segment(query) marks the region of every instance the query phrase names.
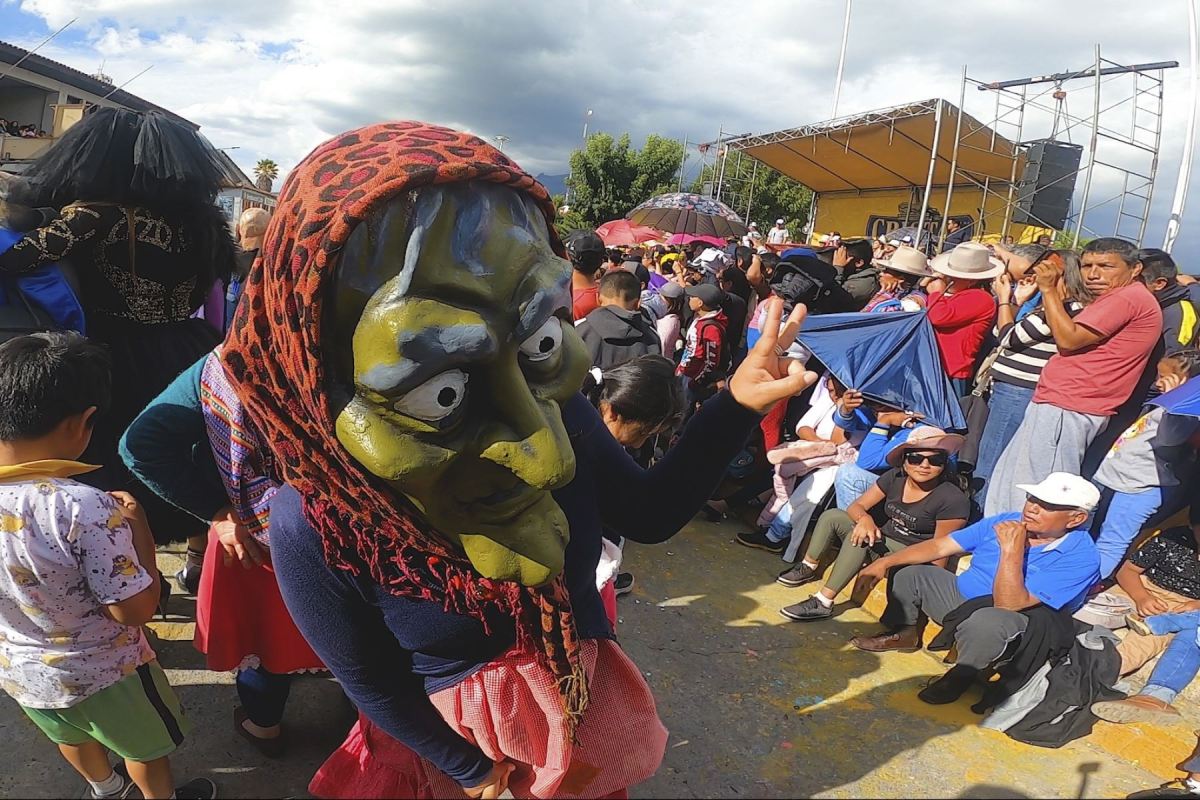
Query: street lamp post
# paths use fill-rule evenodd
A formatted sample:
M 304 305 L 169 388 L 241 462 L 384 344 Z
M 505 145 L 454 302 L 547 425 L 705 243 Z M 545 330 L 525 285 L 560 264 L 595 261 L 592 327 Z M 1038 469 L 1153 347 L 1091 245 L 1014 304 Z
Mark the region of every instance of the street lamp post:
M 496 141 L 498 145 L 498 149 L 503 152 L 505 144 L 510 141 L 510 137 L 503 135 L 497 135 L 493 137 Z
M 566 193 L 564 199 L 564 208 L 569 206 L 571 191 L 571 183 L 573 176 L 573 169 L 569 164 L 569 173 L 567 179 Z M 584 119 L 582 141 L 586 150 L 588 125 L 593 112 L 590 108 L 586 110 Z

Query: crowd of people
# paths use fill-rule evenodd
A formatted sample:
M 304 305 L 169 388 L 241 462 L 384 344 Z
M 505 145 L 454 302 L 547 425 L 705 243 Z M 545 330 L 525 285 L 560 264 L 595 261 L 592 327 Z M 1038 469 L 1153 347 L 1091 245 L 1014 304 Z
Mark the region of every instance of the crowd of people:
M 919 650 L 927 618 L 943 626 L 930 648 L 955 648 L 955 665 L 918 695 L 929 704 L 955 703 L 976 682 L 987 686 L 975 710 L 1005 717 L 1008 735 L 1045 745 L 1084 735 L 1097 717 L 1116 722 L 1176 719 L 1175 697 L 1200 671 L 1200 515 L 1147 541 L 1140 533 L 1187 507 L 1200 482 L 1195 462 L 1200 422 L 1152 402 L 1200 375 L 1196 295 L 1167 253 L 1104 237 L 1073 252 L 1044 242 L 983 244 L 955 220 L 933 259 L 911 241 L 828 236 L 794 247 L 784 221 L 725 242 L 610 248 L 591 230 L 558 239 L 547 192 L 499 152 L 469 135 L 417 123 L 377 124 L 321 145 L 288 178 L 279 212 L 247 211 L 232 234 L 215 203 L 220 169 L 196 133 L 158 115 L 96 108 L 21 177 L 0 183 L 0 270 L 7 304 L 45 308 L 5 331 L 0 363 L 0 685 L 88 783 L 88 797 L 215 797 L 210 779 L 175 780 L 168 760 L 190 725 L 141 627 L 167 606 L 172 585 L 156 568 L 156 545 L 188 542 L 178 588 L 196 595 L 196 643 L 211 670 L 236 672 L 235 734 L 266 758 L 288 749 L 282 721 L 296 674 L 328 669 L 359 712 L 358 722 L 309 787 L 318 796 L 618 797 L 659 768 L 667 738 L 645 679 L 616 643 L 617 601 L 635 582 L 621 567 L 623 542 L 662 543 L 700 512 L 715 520 L 757 515 L 737 543 L 783 557 L 778 584 L 819 589 L 780 609 L 789 621 L 818 623 L 838 614 L 838 597 L 889 581 L 883 631 L 851 641 L 866 652 Z M 941 386 L 962 405 L 962 429 L 935 427 L 921 409 L 884 404 L 796 340 L 808 315 L 922 313 L 939 359 L 909 379 Z M 1144 690 L 1127 698 L 1113 686 L 1161 655 Z M 1021 691 L 1039 680 L 1096 702 L 1047 710 L 1064 693 Z M 1080 653 L 1077 640 L 1127 626 L 1126 636 Z M 1066 656 L 1097 659 L 1092 670 L 1059 670 Z M 1200 766 L 1180 790 L 1200 794 Z
M 44 130 L 35 124 L 23 124 L 17 121 L 0 118 L 0 135 L 5 135 L 24 138 L 48 138 L 49 134 Z

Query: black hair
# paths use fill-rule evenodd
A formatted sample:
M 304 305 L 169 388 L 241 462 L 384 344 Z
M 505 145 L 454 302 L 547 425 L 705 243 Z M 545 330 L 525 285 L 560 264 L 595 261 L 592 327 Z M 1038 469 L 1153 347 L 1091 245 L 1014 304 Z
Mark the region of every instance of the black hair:
M 1115 254 L 1131 267 L 1137 264 L 1139 260 L 1139 252 L 1137 246 L 1126 240 L 1113 237 L 1102 237 L 1087 243 L 1081 251 L 1082 256 L 1090 253 L 1107 254 Z
M 62 207 L 77 202 L 96 202 L 141 207 L 161 215 L 187 233 L 187 257 L 196 265 L 199 285 L 208 286 L 231 275 L 236 267 L 236 250 L 228 223 L 215 201 L 225 175 L 216 151 L 193 128 L 164 114 L 95 106 L 22 174 L 25 184 L 15 201 L 33 207 Z
M 96 406 L 98 414 L 103 414 L 109 406 L 111 397 L 111 360 L 106 349 L 73 332 L 44 332 L 14 338 L 0 345 L 0 441 L 8 442 L 36 439 L 47 435 L 65 419 Z
M 1148 283 L 1160 278 L 1166 279 L 1173 284 L 1178 274 L 1178 269 L 1176 263 L 1166 251 L 1156 248 L 1143 248 L 1137 252 L 1137 258 L 1143 265 L 1142 279 Z
M 607 403 L 615 414 L 630 423 L 653 426 L 664 432 L 677 426 L 682 419 L 685 404 L 681 385 L 675 374 L 675 365 L 671 360 L 659 355 L 648 354 L 633 359 L 603 373 L 599 397 L 599 403 Z
M 627 303 L 635 301 L 640 297 L 641 283 L 636 275 L 626 269 L 617 269 L 606 272 L 599 282 L 599 296 L 608 299 L 614 299 L 620 302 Z
M 1186 374 L 1189 379 L 1196 377 L 1200 374 L 1200 349 L 1188 348 L 1163 357 L 1163 361 L 1172 361 Z
M 865 238 L 845 240 L 840 243 L 845 248 L 852 259 L 856 259 L 861 261 L 864 267 L 871 265 L 873 256 L 873 247 L 871 241 Z
M 743 271 L 749 268 L 754 252 L 750 247 L 742 246 L 738 246 L 735 251 L 735 262 Z
M 618 265 L 622 263 L 624 259 L 624 256 L 618 248 L 607 248 L 606 255 L 606 260 L 613 265 Z
M 683 319 L 684 313 L 686 295 L 681 294 L 676 296 L 672 296 L 660 295 L 663 299 L 665 303 L 665 308 L 664 317 L 673 314 Z

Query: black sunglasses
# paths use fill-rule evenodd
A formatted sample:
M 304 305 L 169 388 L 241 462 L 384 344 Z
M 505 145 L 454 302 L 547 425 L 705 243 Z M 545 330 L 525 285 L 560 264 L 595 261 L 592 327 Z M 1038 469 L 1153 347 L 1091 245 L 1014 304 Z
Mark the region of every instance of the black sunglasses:
M 907 452 L 904 457 L 905 464 L 916 466 L 926 462 L 935 467 L 943 467 L 947 465 L 949 457 L 947 453 L 929 453 Z

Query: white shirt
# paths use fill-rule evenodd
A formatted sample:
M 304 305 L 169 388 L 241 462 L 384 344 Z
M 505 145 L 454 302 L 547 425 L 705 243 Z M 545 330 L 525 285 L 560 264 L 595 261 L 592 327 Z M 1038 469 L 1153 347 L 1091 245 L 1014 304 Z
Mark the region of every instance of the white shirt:
M 769 231 L 767 241 L 771 244 L 782 244 L 788 242 L 790 237 L 788 228 L 775 226 Z
M 152 585 L 152 578 L 139 564 L 129 527 L 112 497 L 100 491 L 69 479 L 41 477 L 0 481 L 0 634 L 0 686 L 21 706 L 53 710 L 70 707 L 116 683 L 155 657 L 140 628 L 122 625 L 103 615 L 102 607 L 129 599 Z

